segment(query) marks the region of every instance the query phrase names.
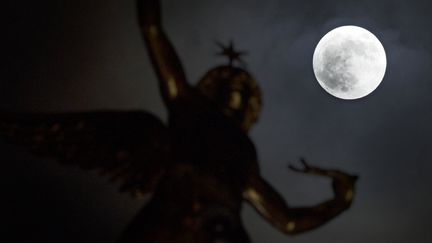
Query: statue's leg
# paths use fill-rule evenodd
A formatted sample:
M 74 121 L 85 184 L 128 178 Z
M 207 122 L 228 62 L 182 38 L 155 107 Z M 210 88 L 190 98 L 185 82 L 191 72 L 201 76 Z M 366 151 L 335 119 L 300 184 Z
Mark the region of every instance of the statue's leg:
M 164 102 L 168 105 L 176 98 L 187 95 L 190 89 L 190 87 L 186 81 L 186 78 L 180 61 L 172 45 L 164 32 L 161 22 L 160 4 L 158 0 L 137 0 L 138 6 L 138 14 L 140 27 L 144 37 L 150 57 L 158 78 L 161 92 Z

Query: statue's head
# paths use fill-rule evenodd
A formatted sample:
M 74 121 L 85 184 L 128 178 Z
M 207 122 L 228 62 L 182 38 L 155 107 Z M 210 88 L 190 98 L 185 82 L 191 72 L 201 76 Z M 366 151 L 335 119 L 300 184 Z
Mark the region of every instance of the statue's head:
M 262 100 L 261 99 L 261 92 L 255 80 L 248 72 L 241 68 L 233 66 L 234 60 L 242 64 L 241 56 L 246 53 L 235 51 L 232 41 L 229 46 L 225 46 L 217 42 L 216 44 L 220 46 L 222 50 L 219 55 L 227 56 L 229 59 L 229 65 L 220 66 L 210 70 L 204 76 L 198 83 L 198 89 L 218 106 L 224 114 L 240 126 L 244 131 L 248 131 L 257 120 L 261 109 Z
M 231 119 L 240 126 L 243 130 L 248 131 L 257 120 L 261 107 L 261 92 L 254 78 L 245 70 L 231 65 L 221 66 L 209 70 L 199 82 L 197 87 L 200 91 L 217 105 L 225 115 Z

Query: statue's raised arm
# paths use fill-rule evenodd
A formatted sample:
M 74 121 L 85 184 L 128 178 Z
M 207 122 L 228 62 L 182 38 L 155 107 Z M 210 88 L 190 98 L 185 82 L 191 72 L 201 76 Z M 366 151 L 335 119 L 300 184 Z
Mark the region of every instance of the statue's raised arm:
M 145 40 L 148 51 L 157 76 L 159 80 L 159 84 L 163 100 L 169 108 L 170 102 L 179 97 L 186 95 L 190 88 L 186 81 L 186 78 L 180 61 L 172 45 L 163 30 L 161 22 L 161 7 L 158 0 L 137 0 L 138 10 L 138 14 L 140 27 Z

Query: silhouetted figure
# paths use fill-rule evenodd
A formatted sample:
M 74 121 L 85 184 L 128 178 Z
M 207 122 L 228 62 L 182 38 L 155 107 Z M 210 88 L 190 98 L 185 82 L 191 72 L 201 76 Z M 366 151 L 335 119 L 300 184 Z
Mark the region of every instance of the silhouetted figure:
M 330 177 L 333 181 L 334 198 L 312 207 L 290 208 L 282 198 L 260 175 L 255 148 L 247 133 L 258 117 L 261 105 L 260 91 L 255 81 L 247 71 L 233 65 L 240 57 L 241 53 L 235 51 L 232 44 L 221 52 L 230 58 L 230 65 L 217 67 L 209 71 L 195 88 L 188 84 L 180 62 L 162 28 L 159 0 L 138 0 L 138 7 L 140 24 L 159 83 L 162 96 L 169 113 L 169 121 L 166 125 L 149 113 L 137 111 L 127 112 L 102 112 L 59 114 L 1 114 L 1 134 L 13 142 L 24 145 L 37 155 L 55 157 L 62 163 L 77 164 L 86 169 L 98 169 L 105 173 L 122 180 L 121 190 L 139 194 L 153 193 L 151 200 L 130 224 L 119 241 L 121 243 L 178 242 L 204 243 L 211 242 L 250 242 L 241 221 L 240 214 L 243 201 L 247 201 L 270 223 L 286 234 L 295 234 L 307 231 L 322 225 L 347 209 L 352 203 L 356 177 L 336 170 L 326 170 L 310 166 L 302 159 L 303 168 L 289 166 L 292 170 L 304 173 Z

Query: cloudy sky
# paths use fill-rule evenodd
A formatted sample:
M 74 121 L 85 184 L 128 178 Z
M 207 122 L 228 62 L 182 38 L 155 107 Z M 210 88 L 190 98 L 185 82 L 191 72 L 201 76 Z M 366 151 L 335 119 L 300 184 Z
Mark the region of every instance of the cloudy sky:
M 258 123 L 250 134 L 257 147 L 263 174 L 286 199 L 290 205 L 312 205 L 332 196 L 328 180 L 295 174 L 286 169 L 287 163 L 304 156 L 314 165 L 339 168 L 360 175 L 357 198 L 351 209 L 330 223 L 314 231 L 293 237 L 281 234 L 260 218 L 250 207 L 245 205 L 242 218 L 254 242 L 334 243 L 343 242 L 359 243 L 370 242 L 392 243 L 431 242 L 432 192 L 432 149 L 432 84 L 431 79 L 432 5 L 431 1 L 385 0 L 342 1 L 230 0 L 164 0 L 163 5 L 164 25 L 182 60 L 189 80 L 194 85 L 208 69 L 227 62 L 213 54 L 218 51 L 213 42 L 233 40 L 240 50 L 248 50 L 248 69 L 258 81 L 263 91 L 264 107 Z M 0 109 L 18 111 L 69 111 L 103 109 L 141 109 L 151 111 L 165 120 L 166 114 L 157 89 L 156 80 L 138 29 L 134 1 L 98 0 L 90 1 L 78 0 L 9 2 L 4 8 L 6 17 L 2 24 L 2 58 L 0 88 Z M 5 206 L 2 219 L 8 232 L 14 234 L 16 242 L 113 242 L 145 202 L 117 193 L 116 187 L 94 173 L 81 171 L 77 168 L 60 166 L 52 161 L 38 159 L 11 145 L 0 143 Z M 323 35 L 332 29 L 343 25 L 357 25 L 368 29 L 380 39 L 387 53 L 387 72 L 382 83 L 375 92 L 363 99 L 352 101 L 339 100 L 327 94 L 315 80 L 312 68 L 312 57 L 315 46 Z

